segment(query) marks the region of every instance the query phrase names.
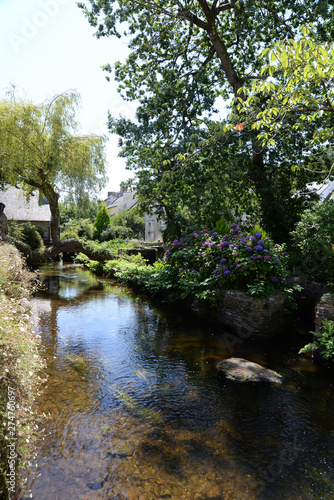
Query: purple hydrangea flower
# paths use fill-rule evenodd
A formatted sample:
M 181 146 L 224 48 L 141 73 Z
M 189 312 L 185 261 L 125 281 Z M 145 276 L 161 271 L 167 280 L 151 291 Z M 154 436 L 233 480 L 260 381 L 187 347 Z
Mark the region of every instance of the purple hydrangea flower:
M 245 266 L 244 265 L 243 270 L 247 270 L 248 268 L 249 267 Z
M 288 255 L 288 253 L 287 252 L 283 252 L 283 255 Z
M 268 253 L 268 250 L 267 249 L 263 249 L 264 254 L 265 253 Z
M 217 267 L 219 268 L 222 268 L 222 265 L 220 264 L 219 263 Z
M 257 245 L 259 245 L 263 246 L 264 244 L 263 240 L 259 239 L 257 242 Z
M 264 258 L 264 260 L 268 260 L 266 261 L 270 260 L 270 256 L 269 255 L 265 255 Z
M 274 275 L 271 279 L 272 282 L 278 282 L 278 278 L 275 276 Z
M 229 245 L 229 242 L 225 241 L 219 244 L 220 247 L 229 247 L 230 243 Z
M 251 236 L 250 239 L 251 241 L 255 241 L 257 239 L 253 236 Z
M 247 246 L 246 249 L 249 253 L 250 252 L 252 251 L 252 247 Z
M 230 265 L 230 269 L 233 269 L 234 267 L 234 265 Z
M 261 245 L 256 245 L 254 248 L 255 251 L 262 251 L 263 249 Z
M 201 232 L 206 233 L 209 231 L 206 229 L 205 229 Z
M 224 273 L 224 276 L 227 276 L 232 273 L 228 270 L 227 269 Z
M 262 256 L 261 255 L 257 255 L 257 259 L 262 259 Z
M 225 263 L 226 261 L 225 257 L 224 259 L 223 257 L 220 261 L 220 263 Z
M 223 271 L 227 271 L 228 269 L 228 267 L 224 266 L 223 267 Z
M 170 249 L 167 249 L 165 253 L 166 255 L 170 254 Z
M 239 264 L 238 264 L 236 265 L 236 269 L 238 269 L 242 266 Z
M 262 233 L 258 232 L 256 232 L 255 231 L 254 236 L 256 239 L 261 239 L 262 237 Z
M 232 227 L 233 228 L 237 228 L 237 224 L 232 224 L 231 228 Z
M 186 242 L 182 244 L 184 245 L 182 246 L 188 246 L 188 243 Z
M 280 262 L 280 261 L 277 257 L 276 259 L 275 257 L 274 262 Z

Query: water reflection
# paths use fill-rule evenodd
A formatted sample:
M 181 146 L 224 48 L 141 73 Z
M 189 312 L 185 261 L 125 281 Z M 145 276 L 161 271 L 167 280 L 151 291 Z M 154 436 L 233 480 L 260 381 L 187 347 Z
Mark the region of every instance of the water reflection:
M 215 360 L 230 356 L 220 330 L 172 309 L 155 307 L 116 284 L 105 280 L 99 280 L 84 269 L 68 266 L 49 266 L 41 269 L 41 277 L 46 285 L 45 295 L 34 298 L 35 306 L 40 312 L 40 329 L 48 358 L 49 384 L 41 403 L 41 410 L 50 414 L 47 439 L 39 444 L 38 478 L 33 482 L 32 474 L 27 478 L 33 497 L 39 500 L 58 499 L 151 499 L 158 498 L 187 499 L 271 500 L 282 499 L 332 499 L 334 482 L 333 463 L 334 426 L 334 405 L 331 381 L 306 358 L 301 361 L 294 346 L 282 359 L 282 353 L 262 345 L 243 344 L 235 354 L 266 364 L 286 376 L 286 383 L 279 387 L 256 384 L 238 385 L 224 379 L 214 369 Z

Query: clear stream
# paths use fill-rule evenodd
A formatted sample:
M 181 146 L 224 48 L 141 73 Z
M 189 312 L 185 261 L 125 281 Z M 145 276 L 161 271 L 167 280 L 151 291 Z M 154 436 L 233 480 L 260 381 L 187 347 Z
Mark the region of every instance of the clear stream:
M 152 305 L 145 297 L 139 297 L 113 281 L 98 278 L 83 268 L 71 265 L 51 264 L 40 268 L 39 275 L 46 288 L 33 301 L 40 316 L 39 329 L 47 360 L 49 380 L 40 404 L 40 410 L 51 415 L 46 424 L 47 437 L 37 444 L 38 461 L 27 475 L 27 490 L 19 497 L 41 500 L 152 499 L 305 500 L 332 500 L 334 496 L 334 403 L 333 380 L 326 371 L 315 366 L 310 358 L 298 355 L 298 350 L 305 342 L 305 333 L 296 330 L 270 347 L 254 342 L 239 344 L 232 355 L 244 357 L 279 371 L 285 378 L 284 385 L 240 384 L 225 380 L 215 369 L 215 361 L 232 356 L 222 339 L 222 328 L 205 322 L 174 307 Z

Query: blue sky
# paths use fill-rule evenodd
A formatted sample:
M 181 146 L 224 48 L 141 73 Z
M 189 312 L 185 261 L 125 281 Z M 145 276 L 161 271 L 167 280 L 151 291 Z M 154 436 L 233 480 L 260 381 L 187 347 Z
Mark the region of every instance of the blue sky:
M 0 0 L 0 34 L 1 38 L 0 49 L 1 64 L 0 81 L 0 94 L 3 98 L 6 90 L 13 82 L 32 102 L 39 103 L 52 96 L 69 89 L 76 89 L 81 95 L 82 104 L 78 117 L 81 127 L 81 133 L 107 134 L 109 138 L 107 149 L 108 171 L 109 181 L 101 196 L 105 196 L 108 190 L 118 190 L 120 183 L 133 175 L 125 169 L 125 160 L 117 157 L 117 137 L 108 134 L 106 125 L 108 108 L 115 117 L 121 114 L 133 118 L 135 108 L 122 100 L 116 90 L 116 85 L 113 81 L 107 82 L 105 73 L 101 69 L 102 65 L 124 59 L 127 54 L 127 46 L 123 40 L 109 38 L 97 40 L 93 35 L 94 31 L 76 4 L 76 0 Z

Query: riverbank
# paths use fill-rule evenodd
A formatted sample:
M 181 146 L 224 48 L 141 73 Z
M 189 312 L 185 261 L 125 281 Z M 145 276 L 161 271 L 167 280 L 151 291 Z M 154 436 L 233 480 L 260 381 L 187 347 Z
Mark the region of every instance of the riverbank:
M 0 462 L 1 466 L 0 483 L 0 496 L 4 499 L 8 498 L 22 486 L 19 482 L 19 471 L 23 468 L 27 468 L 34 455 L 36 437 L 41 436 L 41 423 L 45 418 L 35 413 L 34 409 L 36 401 L 43 391 L 42 387 L 47 377 L 43 374 L 44 362 L 40 354 L 40 339 L 34 332 L 35 319 L 29 301 L 31 294 L 36 290 L 37 284 L 36 276 L 27 270 L 18 250 L 12 245 L 0 243 L 0 363 L 1 367 L 0 380 L 0 391 L 2 395 L 0 402 L 0 425 L 3 430 L 0 437 Z

